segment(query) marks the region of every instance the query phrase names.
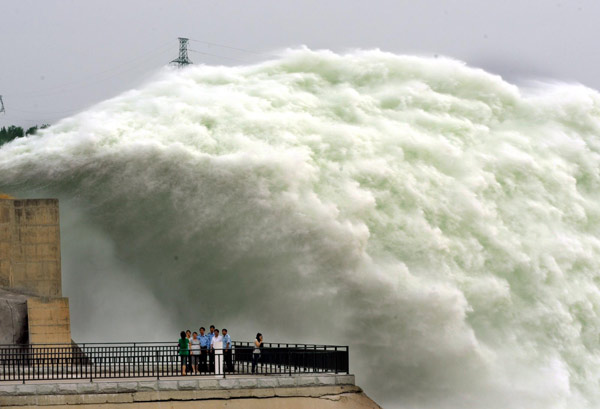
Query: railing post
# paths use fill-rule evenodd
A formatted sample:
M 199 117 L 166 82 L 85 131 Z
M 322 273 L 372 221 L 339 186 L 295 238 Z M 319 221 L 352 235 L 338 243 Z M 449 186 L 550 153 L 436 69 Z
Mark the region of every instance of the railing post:
M 305 343 L 304 348 L 304 352 L 302 361 L 303 367 L 303 371 L 306 372 L 307 372 L 307 346 Z
M 337 346 L 335 346 L 334 355 L 334 360 L 335 364 L 334 366 L 335 370 L 335 374 L 339 373 L 338 372 L 338 355 Z
M 25 384 L 25 354 L 23 351 L 22 356 L 22 383 Z
M 346 351 L 347 359 L 346 357 L 347 366 L 346 373 L 349 374 L 350 374 L 350 369 L 349 364 L 350 366 L 349 358 L 350 360 L 349 353 L 349 346 L 346 347 Z
M 88 357 L 87 348 L 86 350 L 85 344 L 82 344 L 81 357 L 82 355 L 82 363 L 83 365 L 84 361 L 87 363 L 86 367 L 86 371 L 89 371 L 90 384 L 91 383 L 93 382 L 93 378 L 95 363 L 95 357 L 94 356 Z

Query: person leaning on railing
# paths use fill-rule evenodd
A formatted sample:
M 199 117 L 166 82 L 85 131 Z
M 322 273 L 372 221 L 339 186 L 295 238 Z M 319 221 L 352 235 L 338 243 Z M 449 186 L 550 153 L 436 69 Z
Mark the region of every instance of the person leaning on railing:
M 261 355 L 261 349 L 263 345 L 263 337 L 261 333 L 257 333 L 256 338 L 254 341 L 254 345 L 255 347 L 253 351 L 252 358 L 252 373 L 254 374 L 259 360 Z
M 178 352 L 180 357 L 182 369 L 182 375 L 186 375 L 186 367 L 188 363 L 189 353 L 189 341 L 186 335 L 186 331 L 181 331 L 180 336 L 178 343 Z

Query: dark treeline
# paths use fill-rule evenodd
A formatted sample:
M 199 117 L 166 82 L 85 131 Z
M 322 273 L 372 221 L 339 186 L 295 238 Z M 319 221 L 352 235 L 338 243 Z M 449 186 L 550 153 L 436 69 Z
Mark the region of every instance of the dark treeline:
M 36 133 L 38 129 L 43 129 L 48 127 L 48 124 L 45 124 L 38 127 L 37 125 L 29 128 L 25 130 L 21 127 L 12 125 L 7 127 L 0 128 L 0 145 L 11 141 L 17 138 L 22 137 L 26 135 L 32 135 Z

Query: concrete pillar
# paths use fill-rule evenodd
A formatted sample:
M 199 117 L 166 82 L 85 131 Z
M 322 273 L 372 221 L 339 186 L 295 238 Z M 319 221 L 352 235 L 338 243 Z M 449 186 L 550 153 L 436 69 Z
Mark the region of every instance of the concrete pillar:
M 30 343 L 71 343 L 70 328 L 70 319 L 68 299 L 62 297 L 59 209 L 57 199 L 28 199 L 22 200 L 0 198 L 0 287 L 13 294 L 26 295 L 26 316 L 11 313 L 11 317 L 21 317 L 16 324 L 5 319 L 0 322 L 0 332 L 7 332 L 16 325 L 20 328 L 24 326 L 28 329 Z M 19 335 L 14 343 L 28 342 Z
M 13 204 L 11 255 L 11 266 L 10 287 L 15 290 L 24 293 L 42 297 L 58 297 L 62 296 L 61 283 L 60 235 L 58 199 L 29 199 L 27 200 L 12 200 Z
M 0 287 L 6 288 L 10 287 L 12 273 L 11 266 L 11 260 L 14 224 L 14 206 L 12 200 L 0 200 Z
M 69 305 L 67 298 L 46 298 L 28 297 L 27 302 L 28 326 L 30 344 L 71 344 L 71 339 Z

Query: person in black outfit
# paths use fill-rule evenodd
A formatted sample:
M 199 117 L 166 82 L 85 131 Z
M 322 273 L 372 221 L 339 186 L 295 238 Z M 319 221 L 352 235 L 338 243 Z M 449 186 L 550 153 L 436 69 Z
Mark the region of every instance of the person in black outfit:
M 263 337 L 261 333 L 257 333 L 256 338 L 254 341 L 254 347 L 252 355 L 252 374 L 254 374 L 256 370 L 257 365 L 261 355 L 261 349 L 263 345 Z

